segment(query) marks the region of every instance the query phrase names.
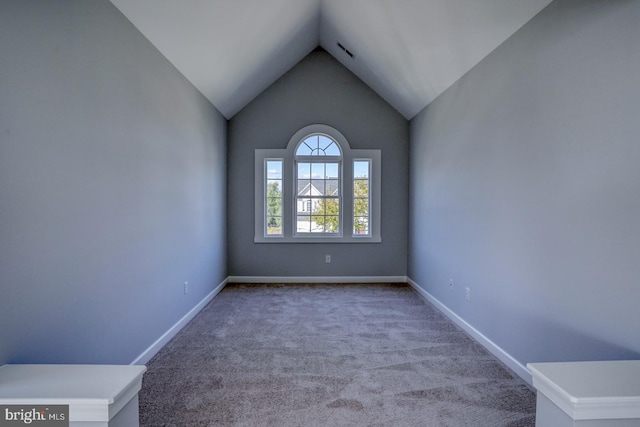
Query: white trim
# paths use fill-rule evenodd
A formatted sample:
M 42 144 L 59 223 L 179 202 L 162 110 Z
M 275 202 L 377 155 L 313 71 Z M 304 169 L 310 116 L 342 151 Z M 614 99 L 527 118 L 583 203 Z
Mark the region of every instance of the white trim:
M 299 244 L 320 243 L 343 244 L 348 244 L 379 243 L 383 242 L 380 236 L 373 237 L 361 235 L 344 236 L 332 235 L 308 237 L 299 234 L 297 237 L 284 237 L 280 235 L 265 237 L 256 236 L 254 239 L 254 243 L 263 244 L 261 243 Z
M 547 363 L 531 363 L 527 365 L 532 374 L 534 387 L 549 400 L 568 415 L 572 420 L 621 419 L 640 419 L 640 390 L 637 380 L 640 369 L 640 360 L 623 360 L 613 361 L 605 360 L 603 361 L 553 362 Z
M 228 283 L 406 283 L 408 277 L 404 276 L 228 276 Z
M 221 291 L 230 279 L 228 277 L 223 281 L 217 287 L 206 296 L 178 321 L 144 351 L 133 361 L 132 360 L 131 365 L 135 365 L 146 364 L 159 351 L 183 328 Z
M 532 379 L 531 372 L 525 366 L 479 331 L 425 290 L 409 277 L 407 277 L 407 282 L 420 296 L 433 305 L 446 316 L 471 336 L 497 358 L 501 361 L 515 373 L 530 385 L 532 385 Z

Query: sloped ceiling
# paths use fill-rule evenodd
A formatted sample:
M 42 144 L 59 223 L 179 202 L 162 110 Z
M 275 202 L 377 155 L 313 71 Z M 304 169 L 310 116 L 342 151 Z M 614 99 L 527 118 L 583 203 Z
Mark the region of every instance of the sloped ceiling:
M 321 46 L 366 83 L 409 120 L 553 0 L 110 0 L 187 79 L 198 88 L 225 117 L 230 118 L 317 46 Z

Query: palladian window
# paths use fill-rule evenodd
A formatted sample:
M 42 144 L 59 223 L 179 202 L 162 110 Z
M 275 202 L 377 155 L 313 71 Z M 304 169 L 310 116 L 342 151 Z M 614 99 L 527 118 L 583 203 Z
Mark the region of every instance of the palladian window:
M 352 149 L 344 136 L 334 128 L 326 125 L 310 125 L 298 131 L 291 138 L 285 149 L 256 149 L 255 154 L 255 175 L 256 179 L 255 196 L 255 243 L 380 243 L 380 214 L 381 198 L 380 189 L 381 151 L 373 149 Z

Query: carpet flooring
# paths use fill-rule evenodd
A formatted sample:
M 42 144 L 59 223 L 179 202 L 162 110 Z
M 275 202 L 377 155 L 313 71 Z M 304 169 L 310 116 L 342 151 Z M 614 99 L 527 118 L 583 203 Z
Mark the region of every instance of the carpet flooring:
M 461 426 L 522 427 L 535 425 L 535 391 L 405 284 L 333 284 L 235 285 L 228 286 L 149 362 L 140 393 L 140 423 L 141 427 L 162 426 L 279 426 Z

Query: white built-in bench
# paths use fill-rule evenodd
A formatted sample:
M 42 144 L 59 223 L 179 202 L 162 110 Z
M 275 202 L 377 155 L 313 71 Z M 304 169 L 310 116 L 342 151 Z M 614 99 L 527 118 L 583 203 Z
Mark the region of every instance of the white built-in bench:
M 551 363 L 532 363 L 526 364 L 532 375 L 533 385 L 537 390 L 536 427 L 640 427 L 640 361 L 628 361 L 567 362 Z
M 135 427 L 139 426 L 138 411 L 138 393 L 142 385 L 142 376 L 146 370 L 146 366 L 130 365 L 9 365 L 0 366 L 0 405 L 69 405 L 69 427 Z

